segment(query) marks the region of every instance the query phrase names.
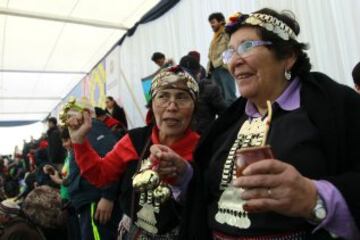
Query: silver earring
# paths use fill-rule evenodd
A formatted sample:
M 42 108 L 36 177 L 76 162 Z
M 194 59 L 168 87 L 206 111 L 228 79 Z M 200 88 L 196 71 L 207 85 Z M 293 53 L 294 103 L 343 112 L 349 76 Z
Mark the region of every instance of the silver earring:
M 290 70 L 286 70 L 284 74 L 285 78 L 285 79 L 289 81 L 291 78 L 291 71 Z

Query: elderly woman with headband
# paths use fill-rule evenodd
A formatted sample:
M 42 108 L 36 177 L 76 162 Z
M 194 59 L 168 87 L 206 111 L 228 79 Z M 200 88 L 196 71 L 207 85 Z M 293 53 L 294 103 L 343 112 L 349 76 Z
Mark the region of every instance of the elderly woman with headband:
M 91 127 L 90 115 L 85 110 L 80 117 L 71 116 L 68 121 L 71 139 L 74 144 L 75 158 L 81 170 L 81 174 L 90 182 L 97 186 L 102 186 L 122 178 L 121 206 L 127 216 L 131 216 L 132 223 L 127 239 L 174 239 L 178 236 L 183 194 L 190 179 L 185 176 L 191 176 L 192 170 L 188 162 L 192 160 L 192 154 L 198 140 L 199 136 L 189 128 L 192 118 L 198 93 L 198 86 L 196 81 L 180 67 L 176 66 L 163 70 L 152 80 L 150 110 L 154 118 L 153 125 L 131 130 L 115 145 L 114 149 L 101 159 L 91 147 L 85 137 Z
M 332 239 L 335 235 L 344 239 L 360 239 L 358 228 L 360 224 L 360 188 L 356 185 L 360 180 L 360 151 L 359 147 L 360 125 L 360 98 L 352 89 L 337 83 L 322 73 L 310 72 L 311 64 L 305 51 L 307 46 L 296 39 L 300 29 L 298 23 L 286 13 L 279 13 L 270 9 L 262 9 L 248 15 L 238 13 L 230 17 L 225 29 L 231 35 L 228 49 L 222 55 L 236 81 L 242 96 L 218 119 L 207 133 L 201 137 L 194 156 L 195 167 L 193 179 L 188 188 L 186 211 L 181 233 L 181 239 L 253 239 Z

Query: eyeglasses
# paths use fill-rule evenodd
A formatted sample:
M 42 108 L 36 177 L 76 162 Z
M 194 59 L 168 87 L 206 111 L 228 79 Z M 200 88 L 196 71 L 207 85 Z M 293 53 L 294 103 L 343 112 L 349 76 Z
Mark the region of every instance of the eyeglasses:
M 161 108 L 165 108 L 169 107 L 172 102 L 179 108 L 187 108 L 191 107 L 193 100 L 189 93 L 185 92 L 181 92 L 173 94 L 172 94 L 168 92 L 160 92 L 154 96 L 154 104 L 155 102 L 156 106 Z
M 250 40 L 242 43 L 235 49 L 230 48 L 228 49 L 223 52 L 223 60 L 225 64 L 231 63 L 230 62 L 235 52 L 241 57 L 244 57 L 245 54 L 251 51 L 251 49 L 252 49 L 259 46 L 267 45 L 271 45 L 273 43 L 269 41 L 255 40 Z

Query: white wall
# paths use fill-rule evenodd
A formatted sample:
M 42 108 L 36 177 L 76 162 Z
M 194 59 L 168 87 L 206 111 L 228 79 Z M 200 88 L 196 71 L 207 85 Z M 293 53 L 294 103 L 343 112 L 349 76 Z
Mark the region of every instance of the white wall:
M 270 7 L 280 11 L 286 9 L 294 12 L 301 27 L 300 40 L 310 44 L 309 56 L 313 65 L 313 70 L 324 72 L 339 82 L 352 86 L 351 72 L 353 67 L 360 59 L 360 31 L 358 30 L 360 1 L 355 0 L 223 0 L 183 0 L 159 19 L 144 25 L 140 25 L 134 35 L 124 41 L 119 50 L 120 62 L 120 68 L 123 73 L 119 79 L 121 86 L 120 95 L 127 98 L 122 100 L 133 127 L 143 125 L 143 119 L 146 112 L 141 83 L 140 79 L 154 72 L 158 67 L 151 62 L 150 58 L 153 52 L 160 51 L 177 62 L 184 55 L 191 50 L 198 50 L 202 57 L 201 62 L 206 67 L 208 47 L 212 37 L 212 33 L 207 20 L 210 13 L 217 11 L 223 12 L 226 17 L 237 11 L 248 13 L 264 7 Z M 132 100 L 136 97 L 136 103 Z
M 46 132 L 47 129 L 45 125 L 41 122 L 37 122 L 29 125 L 13 127 L 0 127 L 0 154 L 13 154 L 14 152 L 15 146 L 18 146 L 19 150 L 22 149 L 23 145 L 23 140 L 30 141 L 30 137 L 32 136 L 36 139 L 40 138 L 41 134 L 45 132 Z

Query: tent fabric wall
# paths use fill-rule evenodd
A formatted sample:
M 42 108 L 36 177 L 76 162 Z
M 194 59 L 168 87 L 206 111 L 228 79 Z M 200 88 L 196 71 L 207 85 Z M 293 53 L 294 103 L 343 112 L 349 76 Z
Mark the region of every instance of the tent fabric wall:
M 107 79 L 106 68 L 106 61 L 102 60 L 98 65 L 94 67 L 92 71 L 83 78 L 57 105 L 51 112 L 50 115 L 58 118 L 59 113 L 62 109 L 63 105 L 67 103 L 67 102 L 70 97 L 74 97 L 80 100 L 82 97 L 86 97 L 91 105 L 95 107 L 96 106 L 103 108 L 105 107 L 106 91 L 106 83 Z
M 156 6 L 161 0 L 134 0 L 130 1 L 122 0 L 68 0 L 54 1 L 32 0 L 0 0 L 0 126 L 2 121 L 43 120 L 48 114 L 75 85 L 102 60 L 104 56 L 112 47 L 118 43 L 120 38 L 125 34 L 127 29 L 131 28 L 150 10 Z
M 128 35 L 122 42 L 120 46 L 115 48 L 105 59 L 106 82 L 107 95 L 113 95 L 125 109 L 131 127 L 143 126 L 146 113 L 146 104 L 141 83 L 141 79 L 155 72 L 158 68 L 150 59 L 153 52 L 158 51 L 164 52 L 166 56 L 177 61 L 190 50 L 197 50 L 202 54 L 201 62 L 205 67 L 207 60 L 208 47 L 212 37 L 212 33 L 207 20 L 210 13 L 220 11 L 227 17 L 236 11 L 248 13 L 264 7 L 269 7 L 279 10 L 287 9 L 295 13 L 302 29 L 299 39 L 310 44 L 309 56 L 313 65 L 313 70 L 324 72 L 341 83 L 352 86 L 351 71 L 353 67 L 360 59 L 360 31 L 356 31 L 357 25 L 360 21 L 360 15 L 356 13 L 360 6 L 360 1 L 356 0 L 252 0 L 228 0 L 224 1 L 214 0 L 173 0 L 177 3 L 159 18 L 145 24 L 139 24 L 132 36 Z M 37 69 L 53 71 L 58 70 L 76 71 L 73 73 L 81 75 L 78 79 L 82 78 L 84 72 L 89 64 L 81 63 L 82 68 L 74 68 L 73 60 L 63 62 L 64 67 L 49 68 L 50 64 L 44 64 L 39 67 L 23 66 L 27 69 Z M 36 51 L 36 47 L 30 47 L 31 41 L 25 38 L 33 35 L 34 29 L 30 28 L 20 34 L 18 38 L 27 43 L 16 47 L 24 46 L 24 53 L 30 51 Z M 0 94 L 6 93 L 5 81 L 0 81 Z M 83 1 L 80 9 L 86 9 L 89 5 L 89 1 Z M 26 58 L 17 57 L 9 63 L 15 63 Z M 134 16 L 129 16 L 127 23 L 135 23 Z M 12 69 L 11 65 L 6 65 L 3 58 L 1 64 L 5 68 Z M 154 6 L 154 1 L 147 0 L 145 5 Z M 1 80 L 9 73 L 0 72 Z M 111 73 L 111 60 L 116 70 Z M 35 63 L 31 57 L 26 63 L 31 64 Z M 33 8 L 34 4 L 29 3 L 25 8 Z M 0 16 L 0 23 L 5 22 L 5 17 Z M 24 1 L 10 1 L 19 5 Z M 95 11 L 97 17 L 104 11 Z M 0 1 L 1 6 L 6 6 L 5 1 Z M 58 35 L 46 32 L 46 36 Z M 91 0 L 92 6 L 99 1 Z M 0 107 L 4 105 L 5 101 L 0 101 Z M 101 35 L 105 37 L 106 34 L 95 34 L 95 36 Z M 17 28 L 8 28 L 14 32 Z M 110 16 L 117 16 L 116 11 Z M 109 80 L 112 73 L 113 82 Z M 45 3 L 39 0 L 38 5 Z M 79 52 L 71 49 L 71 53 Z M 18 5 L 10 6 L 17 9 Z M 71 6 L 71 0 L 66 0 Z M 44 98 L 50 97 L 44 93 Z M 46 7 L 52 6 L 49 2 Z M 54 9 L 55 14 L 59 9 Z M 4 35 L 0 38 L 3 42 Z M 42 86 L 42 82 L 36 82 Z M 70 69 L 65 69 L 69 65 Z M 58 97 L 63 97 L 60 93 Z
M 360 31 L 355 31 L 360 20 L 360 15 L 356 13 L 360 6 L 360 1 L 354 0 L 276 0 L 258 0 L 254 1 L 244 0 L 228 0 L 224 1 L 214 0 L 183 0 L 161 17 L 144 25 L 139 25 L 135 33 L 130 37 L 126 37 L 120 46 L 119 52 L 120 62 L 120 72 L 119 79 L 121 86 L 118 94 L 123 97 L 122 103 L 127 111 L 133 127 L 145 125 L 143 119 L 146 113 L 145 100 L 140 79 L 151 74 L 156 71 L 157 67 L 150 59 L 153 52 L 159 51 L 178 62 L 181 57 L 191 50 L 200 51 L 202 64 L 206 67 L 208 47 L 212 37 L 212 33 L 207 20 L 210 13 L 219 11 L 228 16 L 237 11 L 248 13 L 264 7 L 269 7 L 278 10 L 289 10 L 293 12 L 300 24 L 301 32 L 299 37 L 300 41 L 309 43 L 310 47 L 309 54 L 314 70 L 324 72 L 337 81 L 347 85 L 352 86 L 351 72 L 353 67 L 360 59 Z M 130 97 L 124 97 L 130 95 L 129 90 L 132 96 L 137 96 L 136 102 Z

